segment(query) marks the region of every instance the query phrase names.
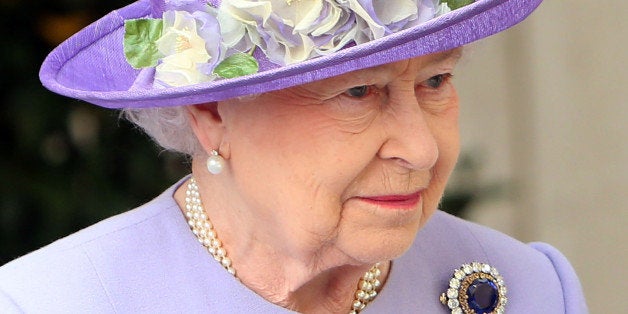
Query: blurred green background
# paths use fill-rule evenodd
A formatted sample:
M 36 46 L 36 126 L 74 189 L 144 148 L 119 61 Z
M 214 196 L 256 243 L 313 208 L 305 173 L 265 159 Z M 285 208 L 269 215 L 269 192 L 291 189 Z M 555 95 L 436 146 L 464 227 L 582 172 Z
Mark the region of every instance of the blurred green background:
M 188 168 L 187 161 L 182 157 L 161 151 L 146 137 L 124 120 L 117 119 L 119 113 L 53 94 L 42 87 L 38 78 L 39 67 L 46 54 L 64 39 L 111 10 L 125 5 L 131 1 L 60 0 L 48 1 L 0 0 L 0 20 L 3 43 L 0 47 L 0 85 L 2 89 L 0 112 L 0 146 L 3 152 L 0 156 L 0 265 L 106 217 L 125 211 L 151 199 L 186 173 Z
M 144 135 L 127 122 L 118 118 L 118 112 L 101 108 L 53 94 L 42 87 L 37 76 L 40 65 L 47 53 L 62 41 L 83 27 L 112 10 L 128 4 L 129 0 L 62 0 L 48 1 L 0 0 L 0 20 L 3 43 L 0 47 L 0 85 L 2 89 L 0 112 L 0 220 L 0 265 L 109 216 L 131 209 L 153 198 L 188 172 L 189 162 L 181 156 L 161 151 Z M 474 196 L 469 190 L 461 189 L 448 194 L 442 205 L 449 211 L 459 214 Z M 462 167 L 474 166 L 463 161 Z

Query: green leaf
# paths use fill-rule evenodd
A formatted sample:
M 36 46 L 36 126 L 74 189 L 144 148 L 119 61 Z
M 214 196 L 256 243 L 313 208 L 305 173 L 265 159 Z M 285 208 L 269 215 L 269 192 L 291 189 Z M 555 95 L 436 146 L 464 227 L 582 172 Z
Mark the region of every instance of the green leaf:
M 258 72 L 259 68 L 258 62 L 255 58 L 248 54 L 244 53 L 237 53 L 230 56 L 217 65 L 215 69 L 214 68 L 214 73 L 219 76 L 225 78 L 233 78 L 253 74 Z
M 163 22 L 161 19 L 137 19 L 125 21 L 124 50 L 126 59 L 129 64 L 135 68 L 153 67 L 157 65 L 157 61 L 163 56 L 157 48 L 156 41 L 162 36 Z
M 441 3 L 446 2 L 449 7 L 451 10 L 455 10 L 473 3 L 476 1 L 474 0 L 445 0 L 447 1 L 441 0 Z

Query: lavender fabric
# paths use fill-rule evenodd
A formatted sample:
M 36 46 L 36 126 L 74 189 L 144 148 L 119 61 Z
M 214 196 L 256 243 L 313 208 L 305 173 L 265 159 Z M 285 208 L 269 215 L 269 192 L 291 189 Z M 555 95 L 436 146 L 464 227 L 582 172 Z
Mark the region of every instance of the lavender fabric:
M 5 265 L 0 268 L 0 312 L 5 313 L 292 313 L 265 300 L 242 285 L 223 269 L 195 239 L 173 198 L 173 193 L 182 180 L 146 205 L 106 220 Z M 449 313 L 439 301 L 439 295 L 446 289 L 453 270 L 462 264 L 474 261 L 485 262 L 495 266 L 503 276 L 508 288 L 508 300 L 507 313 L 560 313 L 577 314 L 588 313 L 579 282 L 570 264 L 557 250 L 546 244 L 538 243 L 526 245 L 496 231 L 438 212 L 419 233 L 414 244 L 406 254 L 394 261 L 388 281 L 375 301 L 368 305 L 363 313 L 388 313 L 393 310 L 397 313 Z
M 132 68 L 125 60 L 123 50 L 124 20 L 158 16 L 164 9 L 164 4 L 151 6 L 151 0 L 140 0 L 130 5 L 112 12 L 69 39 L 51 52 L 41 67 L 40 78 L 44 86 L 57 93 L 109 108 L 133 108 L 187 105 L 222 100 L 244 95 L 255 94 L 281 89 L 322 79 L 353 71 L 458 47 L 501 31 L 515 25 L 526 17 L 539 5 L 542 0 L 479 0 L 474 3 L 418 25 L 363 44 L 352 46 L 329 55 L 282 67 L 273 66 L 264 56 L 260 56 L 261 69 L 257 74 L 176 88 L 147 88 L 148 84 L 137 80 L 140 71 Z

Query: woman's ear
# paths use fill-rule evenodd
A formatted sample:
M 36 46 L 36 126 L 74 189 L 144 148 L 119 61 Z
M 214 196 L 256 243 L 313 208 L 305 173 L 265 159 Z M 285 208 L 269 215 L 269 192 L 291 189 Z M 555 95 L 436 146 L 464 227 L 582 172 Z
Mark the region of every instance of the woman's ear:
M 224 152 L 224 147 L 221 151 L 221 147 L 223 143 L 224 129 L 223 121 L 218 110 L 218 103 L 216 102 L 186 106 L 189 116 L 190 125 L 193 131 L 204 151 L 208 154 L 213 150 L 219 151 L 220 154 L 224 156 L 228 152 Z

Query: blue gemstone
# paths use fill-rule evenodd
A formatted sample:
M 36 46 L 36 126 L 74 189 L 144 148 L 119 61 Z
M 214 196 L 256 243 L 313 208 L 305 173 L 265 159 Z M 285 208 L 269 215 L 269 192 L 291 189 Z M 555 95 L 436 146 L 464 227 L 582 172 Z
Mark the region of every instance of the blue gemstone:
M 467 290 L 468 302 L 469 307 L 474 310 L 478 314 L 483 314 L 492 312 L 496 307 L 498 303 L 498 290 L 495 283 L 487 279 L 481 278 L 474 280 Z

